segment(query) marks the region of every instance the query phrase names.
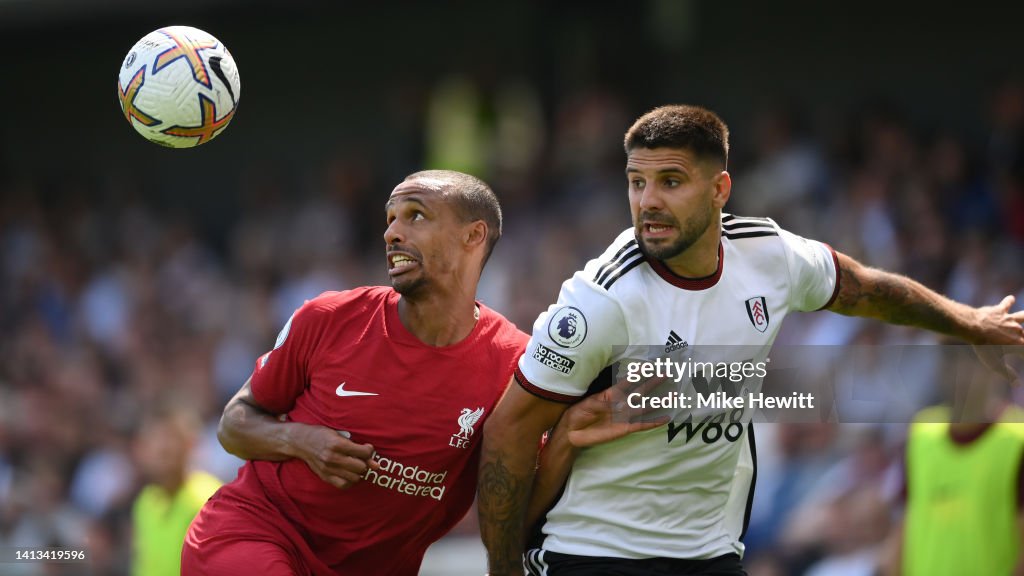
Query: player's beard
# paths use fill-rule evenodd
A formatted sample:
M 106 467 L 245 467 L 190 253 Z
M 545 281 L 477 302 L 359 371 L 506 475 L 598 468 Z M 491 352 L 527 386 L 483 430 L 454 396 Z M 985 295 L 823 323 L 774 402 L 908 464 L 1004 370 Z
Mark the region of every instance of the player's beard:
M 683 253 L 701 238 L 711 224 L 714 213 L 712 206 L 709 202 L 705 209 L 699 210 L 682 223 L 673 217 L 662 213 L 640 212 L 634 227 L 635 237 L 643 253 L 650 258 L 664 261 Z M 679 232 L 678 238 L 670 243 L 661 243 L 652 246 L 643 239 L 642 228 L 644 220 L 648 222 L 660 223 L 675 227 Z
M 428 283 L 426 279 L 422 276 L 418 276 L 412 279 L 396 278 L 392 278 L 392 285 L 394 290 L 406 298 L 413 298 L 425 290 Z
M 415 270 L 396 276 L 390 278 L 393 289 L 397 292 L 405 297 L 412 298 L 421 293 L 428 288 L 429 283 L 424 270 L 424 255 L 419 251 L 409 246 L 396 244 L 391 248 L 395 251 L 401 251 L 411 256 L 417 261 L 418 265 Z M 388 254 L 393 250 L 388 249 Z

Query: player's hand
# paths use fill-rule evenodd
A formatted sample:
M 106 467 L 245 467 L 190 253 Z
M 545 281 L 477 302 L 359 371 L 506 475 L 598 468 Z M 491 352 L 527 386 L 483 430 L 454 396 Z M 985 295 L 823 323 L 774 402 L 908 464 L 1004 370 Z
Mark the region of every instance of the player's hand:
M 373 458 L 375 451 L 372 445 L 355 443 L 337 431 L 323 426 L 307 426 L 302 429 L 300 436 L 293 441 L 302 460 L 306 462 L 313 472 L 324 481 L 340 489 L 348 488 L 359 482 L 368 471 L 378 469 L 379 465 Z
M 629 395 L 635 393 L 646 394 L 664 381 L 663 379 L 650 379 L 640 383 L 619 382 L 607 389 L 584 399 L 570 407 L 562 418 L 566 419 L 568 440 L 573 446 L 580 448 L 608 442 L 634 432 L 649 430 L 663 425 L 671 419 L 667 416 L 648 418 L 650 410 L 631 408 L 627 401 Z
M 1006 296 L 999 304 L 977 309 L 980 336 L 973 346 L 975 353 L 984 365 L 1004 380 L 1013 384 L 1019 383 L 1019 374 L 1007 361 L 1007 354 L 1024 355 L 1024 329 L 1021 325 L 1024 321 L 1024 310 L 1009 312 L 1015 301 L 1015 296 Z
M 1024 345 L 1024 310 L 1019 310 L 1015 312 L 1009 312 L 1015 301 L 1015 297 L 1009 294 L 997 305 L 983 307 L 976 309 L 978 318 L 977 339 L 973 344 L 990 345 Z

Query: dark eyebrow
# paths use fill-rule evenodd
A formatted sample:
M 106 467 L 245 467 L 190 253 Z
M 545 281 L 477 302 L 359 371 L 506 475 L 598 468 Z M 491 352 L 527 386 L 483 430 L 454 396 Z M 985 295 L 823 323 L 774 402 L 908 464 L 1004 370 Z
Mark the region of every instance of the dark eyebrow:
M 685 175 L 687 171 L 677 168 L 670 168 L 668 169 L 664 169 L 657 172 L 658 175 L 672 174 L 672 173 Z M 626 169 L 626 174 L 635 173 L 641 173 L 641 170 L 636 168 L 628 167 Z
M 415 197 L 405 197 L 401 199 L 405 201 L 417 204 L 423 208 L 423 209 L 427 209 L 427 207 L 422 201 Z M 386 212 L 392 205 L 396 204 L 394 199 L 389 199 L 386 203 L 384 207 Z

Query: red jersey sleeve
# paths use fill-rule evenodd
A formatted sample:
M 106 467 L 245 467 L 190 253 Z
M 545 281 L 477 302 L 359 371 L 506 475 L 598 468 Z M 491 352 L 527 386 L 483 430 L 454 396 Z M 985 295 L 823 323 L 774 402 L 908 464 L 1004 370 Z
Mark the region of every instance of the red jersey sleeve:
M 250 383 L 252 394 L 258 405 L 273 414 L 284 414 L 291 410 L 297 398 L 309 384 L 308 362 L 315 343 L 319 317 L 323 314 L 318 310 L 317 299 L 307 302 L 295 312 L 282 329 L 278 336 L 273 349 L 257 359 Z

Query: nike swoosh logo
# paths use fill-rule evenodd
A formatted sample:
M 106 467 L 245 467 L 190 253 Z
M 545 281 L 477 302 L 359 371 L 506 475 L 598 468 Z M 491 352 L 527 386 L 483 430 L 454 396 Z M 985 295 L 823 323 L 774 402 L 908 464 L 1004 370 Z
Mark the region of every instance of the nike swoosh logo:
M 357 391 L 345 390 L 344 387 L 346 385 L 345 381 L 338 386 L 336 390 L 336 394 L 340 397 L 357 396 L 374 396 L 379 395 L 376 393 L 363 392 Z

